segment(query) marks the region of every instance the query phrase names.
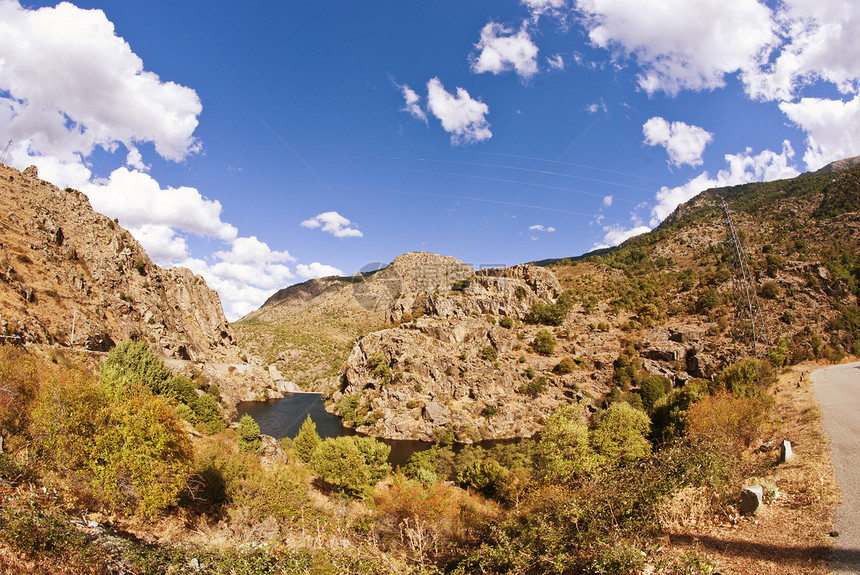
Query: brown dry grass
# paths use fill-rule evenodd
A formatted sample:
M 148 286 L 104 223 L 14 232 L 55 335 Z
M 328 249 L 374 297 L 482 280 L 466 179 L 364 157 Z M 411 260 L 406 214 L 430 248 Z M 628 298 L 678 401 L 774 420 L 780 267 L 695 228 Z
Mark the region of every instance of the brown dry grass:
M 822 365 L 808 362 L 792 367 L 782 374 L 772 391 L 775 402 L 773 416 L 777 429 L 771 437 L 772 447 L 763 456 L 767 463 L 759 479 L 778 488 L 778 495 L 751 517 L 740 517 L 734 514 L 715 519 L 706 517 L 697 506 L 695 494 L 686 494 L 686 501 L 677 501 L 678 507 L 688 509 L 686 520 L 676 518 L 669 538 L 672 548 L 680 552 L 693 548 L 712 557 L 721 573 L 741 575 L 784 574 L 824 575 L 830 573 L 829 563 L 833 542 L 829 535 L 833 528 L 835 511 L 840 497 L 830 460 L 829 441 L 821 426 L 820 411 L 808 374 Z M 779 447 L 784 438 L 791 442 L 794 456 L 787 462 L 779 464 Z

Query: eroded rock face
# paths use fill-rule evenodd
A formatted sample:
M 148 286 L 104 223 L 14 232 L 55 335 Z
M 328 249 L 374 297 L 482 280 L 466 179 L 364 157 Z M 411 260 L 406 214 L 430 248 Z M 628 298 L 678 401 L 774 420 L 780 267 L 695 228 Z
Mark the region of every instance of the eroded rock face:
M 34 166 L 21 173 L 0 163 L 0 224 L 3 230 L 0 246 L 0 332 L 4 335 L 19 334 L 25 341 L 65 346 L 99 352 L 109 351 L 116 343 L 128 339 L 144 340 L 167 359 L 187 361 L 187 365 L 216 378 L 226 403 L 277 395 L 277 388 L 270 375 L 259 366 L 240 370 L 243 355 L 225 318 L 217 293 L 207 286 L 203 278 L 184 268 L 163 269 L 153 263 L 133 236 L 116 222 L 94 211 L 85 195 L 73 189 L 62 190 L 40 179 Z M 237 365 L 232 372 L 213 365 Z M 187 367 L 174 361 L 172 367 Z
M 530 437 L 542 427 L 543 421 L 560 403 L 583 397 L 579 390 L 589 377 L 584 373 L 544 376 L 556 364 L 529 351 L 525 333 L 534 329 L 502 327 L 496 317 L 520 322 L 537 302 L 553 301 L 563 290 L 552 272 L 530 265 L 473 272 L 444 258 L 436 261 L 445 273 L 402 284 L 412 287 L 391 304 L 390 315 L 401 320 L 401 326 L 368 334 L 356 341 L 328 407 L 362 432 L 381 437 L 431 441 L 438 430 L 450 429 L 460 443 L 495 438 Z M 407 254 L 409 263 L 433 261 L 441 256 Z M 532 380 L 544 387 L 539 394 L 527 389 Z M 527 354 L 542 373 L 528 369 Z M 448 287 L 435 282 L 450 281 Z
M 207 286 L 203 278 L 184 268 L 163 269 L 153 264 L 138 242 L 120 226 L 92 209 L 85 195 L 73 189 L 62 190 L 39 179 L 36 167 L 31 167 L 22 172 L 0 165 L 0 216 L 4 229 L 0 259 L 4 332 L 19 332 L 28 341 L 70 345 L 101 351 L 107 350 L 116 342 L 130 338 L 144 339 L 169 357 L 193 360 L 213 359 L 235 361 L 239 355 L 216 293 Z

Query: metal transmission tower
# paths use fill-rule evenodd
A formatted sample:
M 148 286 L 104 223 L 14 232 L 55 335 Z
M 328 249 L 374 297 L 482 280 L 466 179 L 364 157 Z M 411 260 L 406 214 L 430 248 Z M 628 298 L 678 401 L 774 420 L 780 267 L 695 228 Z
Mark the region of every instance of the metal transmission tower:
M 737 339 L 746 337 L 751 341 L 756 358 L 765 355 L 769 346 L 769 338 L 764 316 L 761 310 L 755 287 L 755 280 L 746 260 L 743 245 L 738 236 L 737 229 L 732 219 L 731 211 L 723 198 L 718 201 L 718 205 L 722 211 L 727 234 L 726 242 L 729 246 L 732 254 L 734 272 L 733 277 L 733 297 L 735 304 L 735 322 L 734 331 Z

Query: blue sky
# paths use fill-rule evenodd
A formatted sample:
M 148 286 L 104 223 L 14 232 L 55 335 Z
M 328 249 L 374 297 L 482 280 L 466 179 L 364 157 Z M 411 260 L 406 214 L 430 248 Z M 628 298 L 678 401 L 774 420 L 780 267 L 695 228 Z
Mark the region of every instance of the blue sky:
M 230 320 L 255 309 L 276 289 L 319 275 L 348 274 L 414 249 L 452 255 L 478 268 L 581 254 L 654 228 L 680 202 L 712 186 L 789 177 L 860 152 L 860 10 L 857 1 L 656 0 L 388 1 L 184 1 L 41 3 L 0 0 L 0 141 L 12 140 L 3 161 L 20 169 L 36 164 L 43 179 L 85 191 L 96 209 L 121 221 L 159 264 L 189 266 L 218 291 Z

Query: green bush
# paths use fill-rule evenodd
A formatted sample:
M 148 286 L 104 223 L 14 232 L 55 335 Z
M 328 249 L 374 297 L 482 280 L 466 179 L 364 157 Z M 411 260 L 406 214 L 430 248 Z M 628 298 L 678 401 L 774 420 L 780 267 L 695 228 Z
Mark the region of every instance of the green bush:
M 553 368 L 553 372 L 559 374 L 569 374 L 576 370 L 577 362 L 573 358 L 569 357 L 565 357 Z
M 559 408 L 548 419 L 534 452 L 534 465 L 541 478 L 548 483 L 565 482 L 574 477 L 590 474 L 596 467 L 596 459 L 589 445 L 588 430 L 582 408 L 577 405 L 567 405 Z
M 640 458 L 650 453 L 651 447 L 647 437 L 650 427 L 650 420 L 644 412 L 631 406 L 625 402 L 618 402 L 612 404 L 600 417 L 590 435 L 590 440 L 593 450 L 598 454 L 605 465 L 615 465 L 621 460 L 631 460 Z
M 204 432 L 211 435 L 219 433 L 228 427 L 218 407 L 217 402 L 213 396 L 208 394 L 204 394 L 199 396 L 195 395 L 194 399 L 189 405 L 194 414 L 195 419 L 194 423 Z
M 502 467 L 498 462 L 492 459 L 485 459 L 472 462 L 463 471 L 458 474 L 457 483 L 462 487 L 468 487 L 480 493 L 486 497 L 492 498 L 502 489 L 507 478 L 507 470 Z
M 650 412 L 658 400 L 671 390 L 671 384 L 667 378 L 662 376 L 648 376 L 641 381 L 640 394 L 643 406 L 646 410 Z
M 311 461 L 311 467 L 317 476 L 341 490 L 354 495 L 361 494 L 374 485 L 391 470 L 387 460 L 391 448 L 371 437 L 344 436 L 322 441 L 314 452 Z
M 493 362 L 497 360 L 499 356 L 498 351 L 492 346 L 483 346 L 480 351 L 479 354 L 481 358 L 487 361 Z
M 237 431 L 238 432 L 237 443 L 240 451 L 247 451 L 261 453 L 263 448 L 259 425 L 255 421 L 251 415 L 245 414 L 240 420 Z
M 509 329 L 513 328 L 513 321 L 510 317 L 504 316 L 506 317 L 502 317 L 499 321 L 499 325 L 504 328 Z
M 102 381 L 112 386 L 120 389 L 138 383 L 145 384 L 154 394 L 176 397 L 172 373 L 165 367 L 162 359 L 150 349 L 145 341 L 135 342 L 128 340 L 113 347 L 101 367 L 101 373 Z
M 542 329 L 537 334 L 532 344 L 532 347 L 536 353 L 543 355 L 552 355 L 555 348 L 555 341 L 551 333 L 547 329 Z
M 772 281 L 770 281 L 763 284 L 759 291 L 759 293 L 762 297 L 770 299 L 775 299 L 779 297 L 781 291 L 777 283 Z

